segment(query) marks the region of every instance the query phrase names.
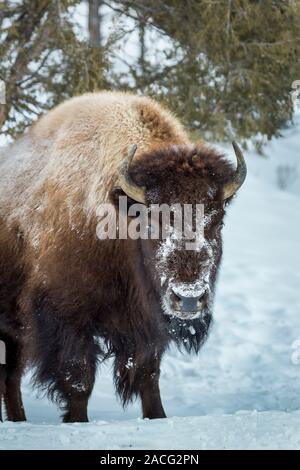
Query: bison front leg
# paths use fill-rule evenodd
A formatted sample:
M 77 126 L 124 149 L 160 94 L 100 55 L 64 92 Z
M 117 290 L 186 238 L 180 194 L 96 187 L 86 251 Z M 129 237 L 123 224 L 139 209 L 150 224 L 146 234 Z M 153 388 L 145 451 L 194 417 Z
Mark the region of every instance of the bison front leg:
M 140 395 L 142 404 L 143 418 L 155 419 L 160 418 L 165 418 L 166 416 L 162 403 L 159 386 L 159 380 L 160 372 L 158 368 L 157 370 L 153 371 L 149 370 L 149 374 L 147 374 L 141 384 L 140 389 Z
M 40 363 L 38 371 L 38 380 L 48 388 L 48 394 L 50 398 L 57 402 L 63 411 L 63 422 L 67 423 L 76 422 L 88 422 L 88 402 L 93 389 L 95 378 L 95 358 L 87 355 L 87 350 L 83 347 L 80 355 L 77 349 L 69 349 L 67 358 L 66 353 L 63 348 L 54 351 L 50 362 L 46 361 L 44 363 Z M 63 357 L 62 361 L 59 356 Z
M 88 361 L 72 360 L 72 361 L 65 363 L 58 376 L 57 385 L 57 391 L 62 398 L 64 403 L 63 408 L 64 409 L 63 420 L 65 423 L 78 422 L 88 422 L 88 402 L 93 389 L 95 377 L 94 369 Z
M 63 361 L 58 361 L 56 370 L 52 372 L 48 385 L 50 394 L 58 403 L 63 411 L 63 422 L 67 423 L 76 422 L 88 422 L 88 402 L 94 386 L 95 378 L 95 366 L 96 360 L 93 355 L 87 353 L 89 345 L 82 344 L 82 348 L 79 352 L 78 343 L 74 349 L 69 349 L 67 358 L 64 348 L 57 352 L 63 357 Z
M 144 357 L 144 355 L 136 355 L 132 357 L 116 356 L 115 367 L 115 381 L 118 392 L 122 398 L 125 406 L 134 396 L 140 396 L 142 405 L 143 418 L 155 419 L 160 418 L 165 418 L 166 416 L 162 403 L 159 386 L 160 368 L 161 356 L 157 357 L 155 353 L 149 357 Z
M 37 345 L 35 362 L 37 366 L 36 373 L 36 380 L 48 393 L 49 398 L 58 403 L 63 412 L 63 422 L 88 422 L 87 406 L 94 385 L 98 350 L 91 333 L 83 327 L 79 327 L 50 312 L 44 306 L 39 309 L 41 313 L 38 317 L 37 330 Z

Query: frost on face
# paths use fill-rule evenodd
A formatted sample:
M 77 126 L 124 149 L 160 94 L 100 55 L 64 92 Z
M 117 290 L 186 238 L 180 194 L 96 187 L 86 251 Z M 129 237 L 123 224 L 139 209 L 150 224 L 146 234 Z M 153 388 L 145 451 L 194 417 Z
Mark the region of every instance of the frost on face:
M 211 223 L 216 214 L 216 210 L 202 216 L 202 227 L 196 234 L 192 249 L 190 251 L 190 257 L 195 256 L 195 253 L 205 253 L 206 261 L 199 265 L 199 274 L 193 282 L 180 282 L 180 272 L 177 277 L 168 269 L 170 259 L 174 256 L 180 256 L 180 252 L 187 249 L 185 240 L 180 232 L 171 226 L 166 238 L 160 241 L 156 255 L 157 265 L 156 264 L 161 286 L 165 291 L 161 299 L 161 303 L 164 313 L 170 316 L 178 316 L 178 312 L 173 309 L 170 297 L 172 292 L 181 297 L 198 297 L 201 299 L 204 295 L 209 298 L 211 297 L 210 280 L 211 271 L 215 264 L 214 249 L 216 246 L 216 242 L 205 239 L 204 235 L 204 231 Z M 192 318 L 201 317 L 202 313 L 200 309 L 194 316 L 191 314 Z M 202 302 L 203 310 L 205 302 Z
M 168 257 L 172 255 L 176 248 L 176 240 L 178 240 L 177 236 L 173 228 L 171 227 L 169 234 L 166 239 L 161 241 L 158 249 L 156 255 L 157 264 L 157 268 L 160 279 L 161 286 L 163 286 L 169 278 L 168 272 L 167 271 L 166 264 Z
M 207 289 L 207 282 L 198 280 L 196 282 L 190 283 L 175 284 L 171 283 L 171 286 L 174 292 L 178 295 L 184 297 L 199 297 L 204 294 Z

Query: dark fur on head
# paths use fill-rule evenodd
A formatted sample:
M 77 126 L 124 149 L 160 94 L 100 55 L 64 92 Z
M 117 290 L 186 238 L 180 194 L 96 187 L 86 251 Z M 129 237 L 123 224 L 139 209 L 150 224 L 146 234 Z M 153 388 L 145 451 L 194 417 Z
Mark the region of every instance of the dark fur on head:
M 232 165 L 224 156 L 211 147 L 203 144 L 185 146 L 176 145 L 161 146 L 143 154 L 132 162 L 129 172 L 134 182 L 140 186 L 144 186 L 147 190 L 160 185 L 179 183 L 182 179 L 190 185 L 195 185 L 195 179 L 201 179 L 216 186 L 220 189 L 231 180 L 234 173 L 234 169 Z

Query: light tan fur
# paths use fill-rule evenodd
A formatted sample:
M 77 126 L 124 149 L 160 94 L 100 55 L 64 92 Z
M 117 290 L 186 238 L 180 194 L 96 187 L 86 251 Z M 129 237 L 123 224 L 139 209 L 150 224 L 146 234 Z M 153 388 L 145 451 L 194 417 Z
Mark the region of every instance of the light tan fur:
M 24 137 L 0 154 L 0 173 L 1 177 L 0 198 L 0 216 L 5 219 L 7 224 L 17 224 L 36 249 L 41 241 L 42 232 L 48 232 L 47 240 L 55 238 L 55 233 L 67 224 L 76 230 L 76 218 L 79 212 L 85 215 L 87 220 L 94 216 L 98 205 L 108 200 L 108 192 L 116 181 L 119 167 L 132 144 L 138 144 L 137 159 L 142 152 L 162 143 L 186 144 L 190 141 L 179 121 L 168 111 L 151 99 L 121 92 L 101 92 L 87 94 L 72 99 L 58 106 L 41 118 L 37 122 Z

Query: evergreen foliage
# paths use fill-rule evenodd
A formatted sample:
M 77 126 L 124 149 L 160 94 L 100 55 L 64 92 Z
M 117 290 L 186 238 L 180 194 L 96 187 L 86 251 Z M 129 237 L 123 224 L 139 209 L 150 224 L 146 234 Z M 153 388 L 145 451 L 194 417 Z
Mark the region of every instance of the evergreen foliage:
M 300 78 L 300 2 L 293 0 L 117 0 L 90 0 L 85 4 L 90 7 L 87 24 L 90 32 L 90 44 L 76 33 L 73 17 L 74 9 L 82 2 L 74 0 L 34 0 L 0 1 L 0 78 L 6 83 L 7 103 L 2 115 L 2 132 L 14 136 L 23 130 L 40 113 L 70 96 L 102 88 L 127 89 L 153 96 L 167 104 L 184 122 L 195 136 L 218 140 L 259 138 L 260 143 L 277 135 L 293 118 L 293 105 L 290 94 L 292 82 Z M 113 68 L 114 60 L 121 54 L 126 63 L 125 51 L 103 40 L 103 18 L 99 11 L 100 7 L 110 11 L 115 34 L 118 38 L 127 36 L 126 18 L 134 24 L 134 29 L 139 32 L 140 54 L 134 62 L 128 63 L 127 73 Z M 163 60 L 153 60 L 156 45 L 147 39 L 151 32 L 156 31 L 158 37 L 166 39 L 169 46 L 159 52 Z

